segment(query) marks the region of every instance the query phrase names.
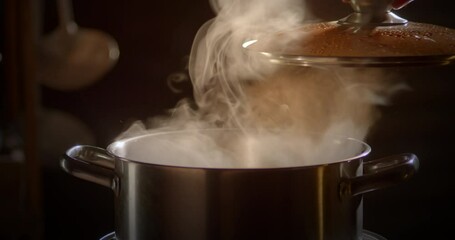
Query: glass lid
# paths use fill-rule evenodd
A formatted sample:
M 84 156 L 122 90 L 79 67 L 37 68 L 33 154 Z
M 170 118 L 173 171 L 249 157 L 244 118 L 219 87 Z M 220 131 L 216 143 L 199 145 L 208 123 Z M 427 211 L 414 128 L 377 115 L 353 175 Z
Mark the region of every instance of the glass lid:
M 429 24 L 410 22 L 395 15 L 391 10 L 400 8 L 410 1 L 402 0 L 343 0 L 350 3 L 354 10 L 353 14 L 339 21 L 305 24 L 298 28 L 280 32 L 247 41 L 243 44 L 244 48 L 259 53 L 275 63 L 304 66 L 321 65 L 334 65 L 351 67 L 364 66 L 381 67 L 385 66 L 420 65 L 445 65 L 451 63 L 455 60 L 455 30 L 444 27 Z

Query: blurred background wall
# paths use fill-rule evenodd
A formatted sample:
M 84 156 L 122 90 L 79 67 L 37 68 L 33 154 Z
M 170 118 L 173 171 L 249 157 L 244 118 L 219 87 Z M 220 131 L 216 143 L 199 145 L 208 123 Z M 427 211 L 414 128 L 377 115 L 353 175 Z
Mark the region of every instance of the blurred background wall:
M 189 83 L 181 83 L 182 93 L 172 93 L 166 81 L 170 74 L 184 71 L 185 60 L 190 51 L 193 38 L 201 24 L 215 16 L 205 0 L 170 0 L 166 1 L 122 0 L 74 1 L 74 17 L 79 26 L 101 30 L 109 34 L 118 42 L 120 57 L 114 68 L 90 86 L 75 91 L 59 91 L 36 82 L 33 72 L 40 71 L 36 52 L 37 44 L 59 25 L 55 0 L 32 1 L 1 0 L 2 25 L 0 39 L 2 59 L 1 64 L 1 86 L 2 102 L 1 115 L 2 143 L 0 166 L 0 239 L 97 239 L 114 230 L 113 195 L 109 190 L 65 174 L 58 166 L 59 156 L 71 145 L 85 143 L 105 147 L 132 122 L 161 114 L 176 104 L 178 100 L 191 95 Z M 410 182 L 388 189 L 365 195 L 364 225 L 366 229 L 379 233 L 389 239 L 405 239 L 445 237 L 450 236 L 454 220 L 455 182 L 452 178 L 455 166 L 450 156 L 454 141 L 454 66 L 437 67 L 414 67 L 403 69 L 386 69 L 401 74 L 412 90 L 404 92 L 394 98 L 390 105 L 382 108 L 382 117 L 373 129 L 368 139 L 373 148 L 372 158 L 402 152 L 414 152 L 421 158 L 421 167 L 418 175 Z M 430 23 L 455 28 L 450 0 L 421 1 L 416 1 L 400 11 L 399 15 L 412 21 Z M 337 0 L 308 0 L 308 6 L 317 18 L 324 20 L 337 20 L 352 11 Z M 14 154 L 17 160 L 10 160 Z M 19 151 L 13 151 L 15 145 Z

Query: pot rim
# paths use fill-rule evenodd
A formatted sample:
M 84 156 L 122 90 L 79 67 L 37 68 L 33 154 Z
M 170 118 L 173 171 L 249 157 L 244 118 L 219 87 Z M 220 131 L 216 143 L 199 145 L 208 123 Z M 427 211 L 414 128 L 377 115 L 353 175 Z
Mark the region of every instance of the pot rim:
M 208 170 L 223 171 L 223 170 L 246 171 L 250 171 L 252 170 L 256 171 L 285 170 L 309 168 L 334 165 L 355 160 L 358 160 L 368 155 L 372 149 L 366 142 L 354 138 L 334 135 L 334 137 L 344 140 L 354 141 L 362 145 L 363 149 L 359 153 L 354 156 L 347 158 L 336 160 L 332 162 L 319 164 L 313 164 L 301 166 L 266 167 L 251 167 L 247 168 L 235 167 L 211 167 L 191 166 L 187 166 L 156 163 L 150 163 L 119 156 L 112 151 L 127 142 L 132 141 L 147 137 L 181 133 L 199 131 L 209 132 L 214 131 L 238 131 L 243 129 L 231 128 L 222 129 L 214 128 L 206 128 L 204 129 L 196 129 L 174 130 L 169 130 L 156 132 L 152 132 L 136 136 L 118 140 L 113 142 L 107 146 L 106 150 L 108 154 L 115 158 L 125 162 L 129 162 L 143 165 L 166 168 L 183 169 Z

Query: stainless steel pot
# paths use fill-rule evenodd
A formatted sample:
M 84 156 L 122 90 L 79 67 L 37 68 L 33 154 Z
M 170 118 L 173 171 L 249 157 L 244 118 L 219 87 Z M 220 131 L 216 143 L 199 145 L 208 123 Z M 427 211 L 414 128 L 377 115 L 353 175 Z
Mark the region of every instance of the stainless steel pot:
M 371 161 L 363 162 L 363 157 L 369 154 L 370 148 L 366 143 L 352 139 L 334 140 L 333 146 L 343 143 L 358 145 L 360 151 L 353 156 L 317 165 L 270 168 L 216 168 L 179 166 L 173 159 L 166 158 L 170 165 L 162 162 L 163 155 L 159 152 L 161 148 L 152 146 L 159 145 L 160 139 L 179 138 L 183 132 L 169 132 L 171 133 L 152 134 L 116 142 L 108 146 L 107 150 L 90 146 L 76 146 L 68 150 L 61 163 L 64 170 L 74 176 L 111 188 L 115 195 L 115 230 L 117 239 L 125 240 L 144 239 L 338 239 L 362 239 L 362 194 L 396 184 L 410 178 L 418 168 L 418 158 L 412 154 L 402 154 Z M 134 152 L 144 143 L 152 143 L 146 157 L 149 162 L 134 157 Z

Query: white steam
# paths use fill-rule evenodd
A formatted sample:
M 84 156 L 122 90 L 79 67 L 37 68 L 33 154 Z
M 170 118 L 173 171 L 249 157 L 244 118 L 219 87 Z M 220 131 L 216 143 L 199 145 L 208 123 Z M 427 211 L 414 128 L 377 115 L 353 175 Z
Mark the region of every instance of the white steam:
M 358 142 L 346 141 L 350 144 L 339 144 L 339 136 L 350 137 L 362 140 L 378 115 L 374 105 L 385 104 L 388 97 L 401 88 L 401 85 L 393 85 L 391 77 L 376 69 L 314 68 L 285 66 L 269 63 L 251 51 L 246 51 L 241 45 L 249 40 L 258 39 L 271 33 L 299 26 L 304 18 L 304 8 L 301 0 L 221 0 L 211 2 L 219 11 L 217 17 L 211 20 L 201 27 L 194 41 L 189 64 L 189 70 L 194 90 L 195 104 L 183 99 L 171 112 L 169 116 L 154 118 L 147 124 L 137 123 L 119 137 L 123 139 L 142 135 L 155 134 L 151 137 L 141 137 L 121 143 L 114 152 L 120 156 L 140 161 L 182 166 L 251 168 L 301 166 L 327 163 L 351 157 L 359 153 L 364 146 Z M 200 129 L 217 129 L 215 134 Z M 177 134 L 175 130 L 186 130 Z

